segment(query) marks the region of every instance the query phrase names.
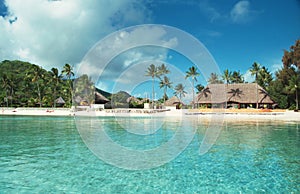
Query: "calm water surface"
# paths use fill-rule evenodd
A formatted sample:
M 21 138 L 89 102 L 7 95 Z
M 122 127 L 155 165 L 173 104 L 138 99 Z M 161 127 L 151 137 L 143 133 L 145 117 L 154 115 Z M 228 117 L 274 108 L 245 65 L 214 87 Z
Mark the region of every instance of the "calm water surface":
M 192 123 L 199 129 L 189 147 L 173 161 L 157 168 L 147 170 L 131 171 L 118 168 L 105 163 L 92 154 L 83 142 L 75 126 L 74 117 L 34 117 L 0 116 L 0 193 L 118 193 L 197 193 L 204 192 L 247 193 L 251 192 L 282 193 L 300 193 L 300 123 L 268 122 L 226 123 L 216 143 L 208 153 L 202 156 L 198 155 L 199 147 L 205 132 L 205 125 L 198 122 Z M 175 130 L 165 127 L 157 131 L 155 135 L 144 136 L 140 139 L 119 128 L 112 118 L 99 118 L 108 127 L 107 131 L 115 141 L 125 146 L 138 148 L 142 147 L 146 149 L 158 146 L 173 136 Z M 145 121 L 139 118 L 141 122 Z

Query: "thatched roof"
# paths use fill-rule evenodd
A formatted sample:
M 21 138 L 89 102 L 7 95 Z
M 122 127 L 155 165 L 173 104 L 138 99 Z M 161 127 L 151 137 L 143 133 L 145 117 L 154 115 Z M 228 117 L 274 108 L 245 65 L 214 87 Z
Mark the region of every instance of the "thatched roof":
M 178 104 L 183 104 L 179 99 L 178 97 L 174 96 L 172 97 L 165 102 L 164 105 L 167 106 L 176 106 Z
M 197 99 L 197 103 L 203 104 L 208 103 L 218 103 L 231 102 L 248 104 L 252 103 L 255 104 L 258 100 L 258 103 L 269 104 L 273 104 L 275 103 L 270 97 L 268 94 L 262 87 L 255 83 L 244 83 L 240 84 L 211 84 L 209 85 L 198 94 Z
M 65 104 L 65 102 L 63 98 L 61 97 L 60 97 L 55 100 L 56 104 Z
M 96 91 L 95 92 L 95 104 L 104 104 L 108 102 L 110 101 L 100 93 Z

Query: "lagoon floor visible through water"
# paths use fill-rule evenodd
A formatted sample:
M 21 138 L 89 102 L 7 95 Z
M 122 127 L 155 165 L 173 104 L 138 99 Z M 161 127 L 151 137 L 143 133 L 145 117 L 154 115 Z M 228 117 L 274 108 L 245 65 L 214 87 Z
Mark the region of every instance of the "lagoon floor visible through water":
M 204 136 L 206 125 L 196 119 L 192 124 L 197 130 L 193 140 L 183 152 L 172 161 L 161 166 L 146 170 L 130 170 L 122 169 L 106 163 L 94 155 L 83 142 L 78 131 L 73 117 L 41 117 L 19 116 L 0 116 L 0 193 L 149 193 L 172 193 L 229 192 L 239 193 L 237 192 L 296 193 L 300 192 L 300 123 L 292 122 L 247 122 L 225 123 L 217 140 L 210 150 L 205 155 L 199 155 L 199 147 Z M 149 148 L 154 148 L 167 141 L 174 135 L 174 128 L 163 127 L 151 135 L 143 135 L 140 140 L 137 136 L 127 135 L 128 131 L 124 130 L 115 122 L 114 118 L 103 118 L 98 118 L 108 129 L 107 130 L 113 140 L 122 145 L 134 148 L 140 147 Z M 150 118 L 127 118 L 143 122 Z M 172 118 L 165 122 L 173 123 Z

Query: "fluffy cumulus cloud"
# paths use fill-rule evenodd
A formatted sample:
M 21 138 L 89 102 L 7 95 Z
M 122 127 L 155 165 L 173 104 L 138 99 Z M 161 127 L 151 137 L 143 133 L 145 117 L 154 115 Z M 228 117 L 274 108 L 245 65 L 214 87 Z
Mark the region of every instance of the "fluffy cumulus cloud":
M 145 46 L 156 46 L 169 48 L 170 47 L 176 46 L 177 42 L 176 38 L 169 39 L 165 37 L 166 31 L 162 27 L 154 25 L 144 25 L 139 26 L 135 26 L 111 33 L 111 34 L 100 41 L 90 50 L 82 61 L 81 66 L 87 66 L 91 69 L 86 71 L 83 69 L 83 73 L 94 74 L 98 75 L 102 73 L 104 67 L 112 60 L 117 57 L 121 59 L 118 64 L 118 68 L 123 68 L 128 66 L 134 62 L 138 61 L 143 58 L 146 58 L 148 61 L 148 57 L 153 58 L 157 58 L 159 53 L 165 54 L 161 50 L 145 48 Z M 102 63 L 98 63 L 101 59 Z M 134 48 L 139 47 L 136 49 Z
M 114 88 L 119 90 L 135 86 L 133 85 L 142 83 L 151 78 L 144 76 L 146 70 L 150 64 L 160 65 L 166 61 L 168 57 L 168 48 L 173 48 L 178 45 L 177 38 L 173 36 L 169 36 L 165 28 L 159 25 L 142 25 L 125 29 L 111 34 L 100 41 L 90 50 L 79 65 L 77 75 L 82 74 L 87 74 L 91 76 L 94 82 L 98 84 L 102 88 L 106 88 L 110 91 Z M 128 91 L 131 89 L 125 89 Z
M 246 82 L 251 83 L 255 81 L 255 76 L 252 75 L 250 71 L 251 70 L 247 70 L 245 74 L 243 75 L 245 83 Z
M 259 11 L 251 10 L 250 2 L 246 0 L 242 0 L 242 1 L 237 2 L 233 7 L 230 13 L 230 19 L 235 23 L 243 23 L 251 21 L 255 16 L 260 13 Z
M 0 59 L 18 59 L 33 62 L 48 68 L 54 66 L 61 66 L 67 63 L 74 64 L 79 63 L 86 52 L 101 38 L 117 29 L 131 25 L 139 24 L 150 21 L 150 13 L 143 4 L 143 1 L 133 0 L 112 1 L 110 0 L 91 0 L 87 1 L 81 0 L 65 0 L 61 1 L 39 0 L 26 0 L 26 4 L 23 0 L 10 0 L 4 2 L 7 8 L 8 12 L 4 17 L 0 16 Z

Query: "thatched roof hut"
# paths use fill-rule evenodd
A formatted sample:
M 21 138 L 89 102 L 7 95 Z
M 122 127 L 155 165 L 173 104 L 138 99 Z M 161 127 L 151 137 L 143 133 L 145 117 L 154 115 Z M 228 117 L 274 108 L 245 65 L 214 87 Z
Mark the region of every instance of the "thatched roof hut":
M 65 102 L 63 98 L 61 97 L 60 97 L 55 100 L 56 104 L 65 104 Z
M 268 94 L 262 87 L 255 83 L 243 83 L 241 84 L 211 84 L 209 85 L 198 94 L 196 103 L 201 104 L 215 104 L 226 103 L 249 104 L 267 104 L 271 105 L 275 103 Z
M 177 96 L 174 96 L 172 97 L 165 102 L 164 105 L 167 106 L 178 106 L 179 104 L 183 104 L 179 99 Z

